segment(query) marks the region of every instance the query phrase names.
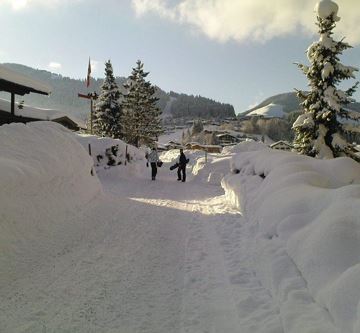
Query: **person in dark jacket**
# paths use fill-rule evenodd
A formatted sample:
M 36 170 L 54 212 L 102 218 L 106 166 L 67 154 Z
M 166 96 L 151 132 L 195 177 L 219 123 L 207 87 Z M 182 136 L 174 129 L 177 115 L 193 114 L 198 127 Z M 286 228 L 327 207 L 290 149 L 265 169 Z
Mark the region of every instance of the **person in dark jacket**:
M 177 174 L 178 175 L 178 179 L 176 180 L 184 182 L 186 181 L 186 165 L 188 162 L 188 160 L 183 152 L 183 149 L 180 149 L 180 154 L 178 164 L 179 164 Z

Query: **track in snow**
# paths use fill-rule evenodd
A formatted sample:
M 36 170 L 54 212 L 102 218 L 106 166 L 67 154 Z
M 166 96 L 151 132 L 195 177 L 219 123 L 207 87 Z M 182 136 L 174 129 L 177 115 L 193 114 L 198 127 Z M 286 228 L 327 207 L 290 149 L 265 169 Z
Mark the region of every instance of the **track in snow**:
M 18 279 L 8 286 L 0 290 L 0 332 L 46 332 L 63 333 L 67 332 L 128 333 L 138 332 L 155 333 L 190 333 L 282 332 L 281 323 L 271 297 L 260 284 L 252 270 L 246 247 L 242 245 L 242 218 L 240 214 L 226 205 L 220 187 L 192 182 L 182 183 L 160 177 L 156 182 L 142 179 L 121 180 L 115 183 L 109 179 L 103 178 L 106 195 L 92 207 L 87 207 L 84 217 L 94 226 L 75 247 L 66 249 L 52 258 L 51 262 L 45 263 L 33 273 Z

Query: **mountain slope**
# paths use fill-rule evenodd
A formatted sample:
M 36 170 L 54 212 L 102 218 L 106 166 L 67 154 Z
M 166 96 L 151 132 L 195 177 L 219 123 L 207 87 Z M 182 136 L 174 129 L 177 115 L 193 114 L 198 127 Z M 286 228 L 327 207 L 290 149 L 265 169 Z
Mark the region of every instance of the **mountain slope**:
M 88 100 L 78 97 L 78 93 L 86 94 L 95 91 L 99 93 L 103 79 L 92 79 L 89 90 L 87 90 L 84 80 L 70 78 L 44 70 L 35 69 L 24 65 L 9 63 L 4 63 L 3 65 L 22 74 L 32 77 L 50 85 L 54 89 L 50 96 L 43 96 L 35 94 L 31 94 L 23 96 L 17 96 L 17 101 L 24 100 L 26 104 L 38 107 L 56 109 L 78 117 L 85 120 L 88 116 L 90 107 Z M 187 118 L 194 118 L 198 117 L 209 118 L 213 117 L 218 118 L 235 117 L 235 112 L 233 106 L 229 104 L 220 103 L 210 99 L 199 96 L 180 94 L 172 92 L 167 93 L 157 86 L 156 94 L 159 99 L 158 105 L 161 110 L 166 111 L 166 119 Z M 117 76 L 116 80 L 121 90 L 126 78 Z M 0 98 L 9 99 L 9 94 L 5 93 L 0 93 Z
M 300 101 L 297 96 L 295 92 L 287 92 L 289 93 L 284 93 L 272 96 L 266 99 L 262 102 L 256 106 L 246 111 L 241 114 L 242 116 L 247 115 L 251 113 L 256 113 L 255 111 L 268 106 L 271 104 L 274 104 L 282 106 L 285 113 L 290 113 L 295 111 L 299 111 L 301 109 L 300 105 Z M 346 107 L 354 111 L 360 112 L 360 103 L 355 102 Z

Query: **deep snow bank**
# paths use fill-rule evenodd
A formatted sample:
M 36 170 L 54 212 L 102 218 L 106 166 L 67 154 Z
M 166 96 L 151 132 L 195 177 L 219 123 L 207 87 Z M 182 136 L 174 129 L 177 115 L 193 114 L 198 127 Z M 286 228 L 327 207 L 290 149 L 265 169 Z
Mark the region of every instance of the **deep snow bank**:
M 127 144 L 122 140 L 105 137 L 100 137 L 93 135 L 76 135 L 76 139 L 81 143 L 85 150 L 89 151 L 89 144 L 90 146 L 90 152 L 93 159 L 94 165 L 97 175 L 101 178 L 102 176 L 111 177 L 113 181 L 119 180 L 122 178 L 135 177 L 143 177 L 149 173 L 146 170 L 146 163 L 145 154 L 148 149 L 144 148 L 139 149 L 131 145 Z
M 0 127 L 0 208 L 0 270 L 1 276 L 0 285 L 16 275 L 33 267 L 37 263 L 61 251 L 82 235 L 87 222 L 81 217 L 84 213 L 86 206 L 101 190 L 100 184 L 96 176 L 90 174 L 93 163 L 87 152 L 77 141 L 74 134 L 58 124 L 50 122 L 34 122 L 26 125 L 22 124 L 16 124 L 4 125 Z
M 360 206 L 360 165 L 351 159 L 318 160 L 286 152 L 275 151 L 254 143 L 238 145 L 231 166 L 234 173 L 226 176 L 222 183 L 229 200 L 241 209 L 248 221 L 249 245 L 252 249 L 254 264 L 263 283 L 278 301 L 283 321 L 285 332 L 332 332 L 351 333 L 360 332 Z

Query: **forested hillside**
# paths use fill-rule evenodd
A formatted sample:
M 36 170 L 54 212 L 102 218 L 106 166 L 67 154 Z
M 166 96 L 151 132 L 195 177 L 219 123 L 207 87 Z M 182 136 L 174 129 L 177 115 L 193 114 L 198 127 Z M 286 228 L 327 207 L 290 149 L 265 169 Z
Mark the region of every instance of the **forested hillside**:
M 36 69 L 18 64 L 5 63 L 4 66 L 28 76 L 42 81 L 50 85 L 53 89 L 52 95 L 48 96 L 33 94 L 22 96 L 17 96 L 17 101 L 24 100 L 25 104 L 45 108 L 57 109 L 76 116 L 84 120 L 88 117 L 89 111 L 89 101 L 78 97 L 78 93 L 86 94 L 94 91 L 99 92 L 103 79 L 93 79 L 88 91 L 84 80 L 74 79 L 57 74 L 52 73 L 48 71 Z M 235 112 L 233 106 L 217 102 L 211 99 L 199 96 L 180 94 L 173 92 L 167 93 L 157 86 L 156 94 L 159 99 L 158 105 L 161 110 L 166 111 L 166 119 L 190 119 L 199 117 L 206 118 L 218 118 L 235 117 Z M 123 84 L 127 78 L 121 77 L 116 77 L 116 81 L 123 92 Z M 1 92 L 0 98 L 10 99 L 9 94 Z

